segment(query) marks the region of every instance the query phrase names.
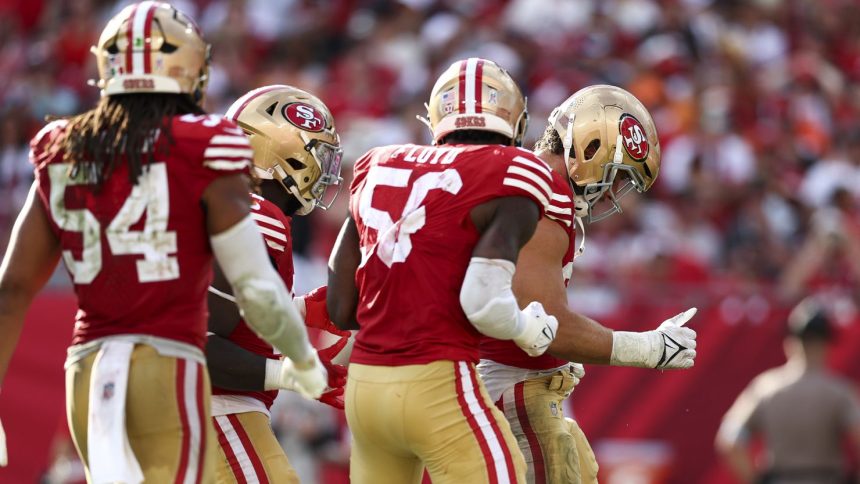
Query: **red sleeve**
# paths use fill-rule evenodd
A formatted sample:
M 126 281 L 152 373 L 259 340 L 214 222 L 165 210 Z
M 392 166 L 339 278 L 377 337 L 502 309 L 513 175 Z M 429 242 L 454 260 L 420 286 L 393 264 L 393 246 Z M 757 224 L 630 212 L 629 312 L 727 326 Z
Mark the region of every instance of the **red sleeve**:
M 371 163 L 377 149 L 372 149 L 367 152 L 354 163 L 353 170 L 353 179 L 350 186 L 350 192 L 352 195 L 361 183 L 366 175 Z
M 542 216 L 545 214 L 551 200 L 553 179 L 550 167 L 530 151 L 517 148 L 510 148 L 504 151 L 508 158 L 507 169 L 502 180 L 503 188 L 502 192 L 504 196 L 523 196 L 531 199 L 538 204 Z
M 173 125 L 173 137 L 175 141 L 168 149 L 172 163 L 175 167 L 186 189 L 193 198 L 199 199 L 210 183 L 218 178 L 240 174 L 249 175 L 252 164 L 253 152 L 249 140 L 235 123 L 215 115 L 185 115 L 174 118 Z
M 37 185 L 37 193 L 46 211 L 50 214 L 50 180 L 47 170 L 48 163 L 61 161 L 62 152 L 54 147 L 59 137 L 63 135 L 65 128 L 68 123 L 66 120 L 55 120 L 43 127 L 30 142 L 29 160 L 34 168 L 35 181 Z M 53 217 L 48 216 L 54 234 L 59 233 L 59 229 Z
M 241 129 L 231 121 L 221 117 L 219 124 L 209 130 L 205 138 L 202 156 L 202 167 L 212 177 L 216 177 L 237 174 L 249 174 L 253 161 L 254 154 L 249 141 Z
M 546 213 L 547 217 L 557 222 L 566 230 L 570 228 L 574 222 L 574 205 L 572 197 L 572 189 L 568 180 L 565 176 L 553 172 L 553 190 L 548 208 Z

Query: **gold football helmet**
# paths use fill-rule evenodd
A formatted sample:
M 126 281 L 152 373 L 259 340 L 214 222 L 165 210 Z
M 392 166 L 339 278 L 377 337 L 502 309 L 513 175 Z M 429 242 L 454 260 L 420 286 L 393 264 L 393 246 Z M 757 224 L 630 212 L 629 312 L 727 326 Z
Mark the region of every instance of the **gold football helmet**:
M 110 20 L 100 36 L 97 46 L 90 48 L 96 57 L 100 80 L 96 83 L 102 90 L 102 95 L 115 95 L 133 93 L 183 93 L 191 95 L 195 102 L 202 102 L 208 78 L 210 51 L 210 46 L 204 41 L 200 30 L 192 19 L 169 4 L 152 1 L 145 1 L 128 6 Z
M 256 174 L 263 179 L 275 179 L 303 205 L 296 213 L 306 215 L 316 207 L 327 209 L 332 205 L 340 190 L 326 200 L 325 195 L 329 186 L 341 186 L 340 172 L 342 155 L 339 136 L 335 129 L 333 116 L 325 104 L 319 99 L 306 91 L 287 85 L 272 85 L 259 88 L 249 92 L 240 98 L 228 109 L 226 117 L 237 123 L 246 133 L 254 150 L 254 163 Z
M 641 193 L 647 191 L 651 187 L 658 176 L 661 158 L 661 151 L 655 125 L 649 112 L 639 100 L 626 90 L 611 85 L 593 85 L 580 90 L 567 99 L 552 112 L 548 120 L 561 138 L 570 178 L 577 187 L 576 214 L 590 222 L 600 220 L 621 210 L 619 200 L 633 189 Z M 601 213 L 594 213 L 595 204 L 607 193 L 610 208 Z M 627 176 L 616 180 L 619 172 Z
M 527 126 L 528 117 L 525 99 L 516 83 L 507 72 L 492 61 L 478 58 L 471 58 L 455 62 L 438 78 L 432 90 L 429 102 L 425 105 L 428 111 L 428 119 L 419 118 L 431 129 L 434 145 L 452 131 L 465 130 L 485 130 L 499 133 L 511 139 L 513 145 L 520 146 Z

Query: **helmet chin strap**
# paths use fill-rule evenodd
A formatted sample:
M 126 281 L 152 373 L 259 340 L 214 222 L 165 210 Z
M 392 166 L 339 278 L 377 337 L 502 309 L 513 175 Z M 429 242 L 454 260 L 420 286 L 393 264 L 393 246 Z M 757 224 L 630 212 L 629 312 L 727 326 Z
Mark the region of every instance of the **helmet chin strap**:
M 275 165 L 274 170 L 278 177 L 278 180 L 285 189 L 289 193 L 296 199 L 301 206 L 295 213 L 298 215 L 308 215 L 315 207 L 314 201 L 309 201 L 302 197 L 295 183 L 291 181 L 290 183 L 284 182 L 289 176 L 286 172 L 280 165 Z
M 574 260 L 579 257 L 584 253 L 585 245 L 585 228 L 582 217 L 576 215 L 575 220 L 581 234 L 580 242 L 578 247 L 574 255 Z
M 568 169 L 568 173 L 570 170 L 570 153 L 572 149 L 573 136 L 573 132 L 575 117 L 575 113 L 569 117 L 565 135 L 562 141 L 564 149 L 564 156 L 565 164 Z
M 288 192 L 294 196 L 301 205 L 301 208 L 296 211 L 296 215 L 306 215 L 310 213 L 315 207 L 314 202 L 308 200 L 302 197 L 296 185 L 293 184 L 288 187 Z
M 422 123 L 426 125 L 431 134 L 432 145 L 436 145 L 435 137 L 435 133 L 433 131 L 433 126 L 428 118 L 420 115 L 415 115 L 416 119 Z M 429 104 L 425 102 L 424 106 L 427 110 L 427 115 L 429 118 L 430 109 Z

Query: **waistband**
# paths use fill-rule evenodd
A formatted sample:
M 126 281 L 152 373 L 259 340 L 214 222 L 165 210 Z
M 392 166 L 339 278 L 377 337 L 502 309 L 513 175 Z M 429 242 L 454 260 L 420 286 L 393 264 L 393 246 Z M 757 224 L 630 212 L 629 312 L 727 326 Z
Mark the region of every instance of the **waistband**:
M 409 382 L 449 378 L 454 378 L 455 370 L 459 362 L 450 360 L 438 360 L 426 364 L 395 366 L 385 366 L 350 363 L 348 370 L 348 377 L 358 381 L 382 383 Z M 474 372 L 474 364 L 467 362 L 470 366 Z
M 64 364 L 65 369 L 91 354 L 99 350 L 104 343 L 110 341 L 122 341 L 137 344 L 142 344 L 153 347 L 160 355 L 191 360 L 201 364 L 206 364 L 205 354 L 198 348 L 189 344 L 165 338 L 142 334 L 125 334 L 121 335 L 114 335 L 96 339 L 86 343 L 68 347 L 66 360 Z

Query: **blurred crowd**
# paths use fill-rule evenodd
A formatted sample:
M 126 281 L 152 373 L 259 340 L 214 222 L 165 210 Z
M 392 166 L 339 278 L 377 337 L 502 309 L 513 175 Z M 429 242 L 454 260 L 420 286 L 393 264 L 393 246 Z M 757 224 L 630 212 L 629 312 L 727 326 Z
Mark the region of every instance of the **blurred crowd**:
M 542 133 L 550 110 L 581 87 L 598 83 L 620 84 L 638 96 L 654 114 L 664 154 L 661 175 L 651 193 L 626 197 L 623 213 L 586 228 L 586 253 L 576 262 L 574 306 L 596 316 L 663 301 L 677 307 L 718 305 L 726 323 L 763 321 L 774 306 L 788 306 L 813 292 L 830 302 L 837 322 L 855 319 L 860 298 L 860 6 L 852 0 L 182 0 L 172 2 L 197 20 L 214 49 L 206 109 L 221 114 L 238 96 L 255 87 L 277 83 L 296 85 L 319 95 L 333 111 L 344 145 L 347 166 L 372 145 L 429 141 L 428 129 L 417 121 L 436 76 L 455 59 L 476 56 L 492 59 L 509 70 L 526 92 L 531 119 L 526 145 Z M 46 115 L 68 115 L 90 108 L 99 92 L 86 82 L 97 74 L 89 50 L 107 19 L 128 2 L 103 0 L 0 0 L 0 205 L 0 226 L 5 238 L 33 177 L 27 161 L 28 139 L 40 128 Z M 345 212 L 346 189 L 333 209 L 295 222 L 298 291 L 323 283 L 325 261 Z

